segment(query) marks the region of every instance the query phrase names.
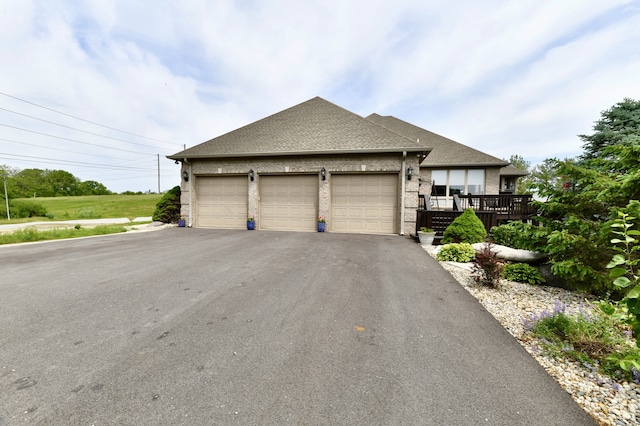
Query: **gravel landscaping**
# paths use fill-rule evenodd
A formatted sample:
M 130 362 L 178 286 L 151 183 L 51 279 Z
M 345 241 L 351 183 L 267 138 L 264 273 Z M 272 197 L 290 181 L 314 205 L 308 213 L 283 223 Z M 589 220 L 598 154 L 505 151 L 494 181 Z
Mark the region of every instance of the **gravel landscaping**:
M 608 377 L 597 373 L 577 362 L 546 356 L 539 350 L 535 340 L 525 333 L 524 320 L 544 311 L 552 312 L 558 301 L 565 305 L 567 312 L 577 312 L 585 307 L 585 303 L 596 300 L 587 295 L 547 286 L 537 286 L 501 280 L 499 290 L 478 286 L 471 276 L 471 264 L 466 264 L 451 262 L 439 262 L 443 267 L 501 323 L 570 395 L 586 411 L 601 425 L 638 425 L 640 421 L 640 401 L 640 385 L 635 383 L 617 382 Z M 434 246 L 423 246 L 435 259 Z

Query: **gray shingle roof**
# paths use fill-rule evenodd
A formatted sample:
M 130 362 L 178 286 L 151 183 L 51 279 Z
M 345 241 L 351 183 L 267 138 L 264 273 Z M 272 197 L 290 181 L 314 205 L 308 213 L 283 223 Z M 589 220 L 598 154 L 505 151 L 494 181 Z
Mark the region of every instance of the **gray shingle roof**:
M 503 167 L 500 170 L 500 175 L 503 176 L 526 176 L 529 174 L 527 171 L 517 168 L 512 165 L 507 165 L 509 166 Z
M 414 141 L 418 140 L 422 144 L 427 145 L 433 148 L 431 152 L 420 165 L 427 167 L 456 167 L 473 166 L 484 167 L 491 166 L 500 167 L 508 165 L 508 162 L 484 153 L 424 129 L 391 116 L 381 116 L 374 113 L 365 118 L 379 125 Z
M 319 97 L 307 101 L 205 142 L 168 157 L 171 159 L 225 157 L 245 157 L 271 155 L 295 155 L 379 152 L 429 152 L 427 144 L 419 143 L 379 126 L 368 120 Z

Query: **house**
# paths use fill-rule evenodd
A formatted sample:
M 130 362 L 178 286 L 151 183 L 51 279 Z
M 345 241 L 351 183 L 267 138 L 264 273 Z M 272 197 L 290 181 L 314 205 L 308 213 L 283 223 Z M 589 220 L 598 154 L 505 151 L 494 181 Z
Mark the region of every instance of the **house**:
M 420 166 L 420 179 L 427 185 L 419 192 L 430 196 L 433 207 L 440 208 L 453 208 L 453 195 L 514 194 L 518 178 L 527 175 L 526 171 L 515 168 L 505 161 L 411 124 L 391 116 L 381 116 L 377 114 L 371 114 L 367 119 L 389 130 L 432 147 L 432 151 Z
M 369 233 L 415 235 L 416 210 L 422 182 L 435 182 L 434 188 L 449 198 L 455 191 L 466 192 L 491 191 L 498 194 L 500 169 L 508 163 L 394 118 L 374 115 L 365 118 L 317 97 L 175 154 L 167 158 L 181 162 L 182 215 L 187 216 L 188 226 L 235 229 L 244 229 L 248 217 L 255 218 L 257 230 L 315 231 L 318 215 L 326 218 L 328 232 Z M 434 154 L 436 161 L 429 160 Z

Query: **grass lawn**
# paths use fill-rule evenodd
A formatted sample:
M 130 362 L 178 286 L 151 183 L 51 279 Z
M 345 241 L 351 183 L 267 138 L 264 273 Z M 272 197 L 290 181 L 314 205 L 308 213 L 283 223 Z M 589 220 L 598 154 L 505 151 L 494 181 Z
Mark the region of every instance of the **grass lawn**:
M 15 200 L 35 202 L 41 204 L 46 208 L 49 217 L 43 218 L 13 219 L 9 222 L 6 218 L 0 219 L 0 224 L 47 220 L 65 220 L 111 218 L 120 218 L 125 217 L 131 219 L 138 217 L 152 216 L 154 210 L 157 203 L 164 194 L 146 194 L 144 195 L 113 195 L 91 196 L 56 197 L 19 199 Z
M 74 238 L 99 235 L 106 235 L 116 233 L 122 233 L 128 231 L 125 227 L 120 225 L 104 226 L 100 226 L 89 228 L 83 228 L 79 226 L 71 228 L 40 230 L 32 228 L 21 229 L 9 234 L 0 234 L 0 244 L 13 244 L 17 243 L 41 241 Z

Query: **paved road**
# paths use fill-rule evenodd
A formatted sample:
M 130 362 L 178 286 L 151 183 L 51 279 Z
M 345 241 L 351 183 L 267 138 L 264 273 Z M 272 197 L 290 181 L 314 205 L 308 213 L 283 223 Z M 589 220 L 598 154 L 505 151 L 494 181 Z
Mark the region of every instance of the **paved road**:
M 582 425 L 594 423 L 519 345 L 474 299 L 416 244 L 404 237 L 306 233 L 227 231 L 174 228 L 156 232 L 0 247 L 0 425 L 42 424 L 233 425 L 331 424 L 336 425 Z

